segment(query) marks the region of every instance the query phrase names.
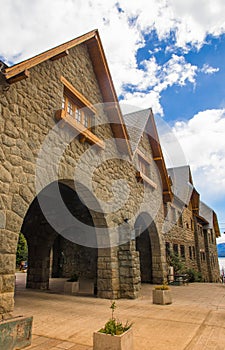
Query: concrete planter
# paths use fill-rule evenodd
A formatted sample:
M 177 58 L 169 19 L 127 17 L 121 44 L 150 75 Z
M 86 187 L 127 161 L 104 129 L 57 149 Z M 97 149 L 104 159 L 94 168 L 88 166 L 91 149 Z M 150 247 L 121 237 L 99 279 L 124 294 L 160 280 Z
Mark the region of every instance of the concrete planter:
M 107 334 L 98 332 L 94 332 L 93 337 L 93 350 L 133 350 L 133 332 L 132 328 L 131 328 L 127 330 L 127 331 L 120 335 L 116 335 L 114 336 Z
M 1 321 L 0 322 L 0 348 L 1 350 L 5 350 L 22 349 L 25 347 L 29 346 L 31 343 L 32 329 L 32 325 L 33 317 L 16 317 Z
M 163 305 L 170 304 L 172 303 L 172 299 L 171 290 L 160 290 L 154 289 L 153 292 L 153 304 L 159 304 Z
M 79 291 L 79 281 L 73 282 L 66 281 L 65 283 L 64 281 L 64 293 L 67 294 L 74 295 L 72 294 L 77 294 Z

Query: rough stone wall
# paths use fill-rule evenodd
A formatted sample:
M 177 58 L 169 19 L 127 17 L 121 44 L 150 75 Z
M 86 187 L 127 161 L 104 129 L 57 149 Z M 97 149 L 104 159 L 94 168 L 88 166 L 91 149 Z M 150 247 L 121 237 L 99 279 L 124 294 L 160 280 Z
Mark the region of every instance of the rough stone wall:
M 60 276 L 59 275 L 59 271 L 55 270 L 55 277 L 59 277 L 63 277 L 70 278 L 76 275 L 80 277 L 84 277 L 89 279 L 93 279 L 97 284 L 97 257 L 98 253 L 97 248 L 86 247 L 78 245 L 60 236 L 59 235 L 60 241 L 56 248 L 56 259 L 54 262 L 55 268 L 58 270 L 59 266 L 59 261 L 61 258 L 61 267 Z
M 165 240 L 165 245 L 169 242 L 171 251 L 175 250 L 174 249 L 174 245 L 177 245 L 178 254 L 182 259 L 186 267 L 187 268 L 191 268 L 197 271 L 198 269 L 197 260 L 197 256 L 195 237 L 195 233 L 193 217 L 191 205 L 187 206 L 178 205 L 174 202 L 174 204 L 168 203 L 167 208 L 166 227 L 166 231 L 164 236 Z
M 60 80 L 61 74 L 92 103 L 102 103 L 102 97 L 85 44 L 78 47 L 71 49 L 68 56 L 56 61 L 47 61 L 30 69 L 30 77 L 25 80 L 15 83 L 8 87 L 1 78 L 0 95 L 1 93 L 0 116 L 1 145 L 0 154 L 1 163 L 0 168 L 0 207 L 1 211 L 0 270 L 0 313 L 6 315 L 13 311 L 13 304 L 15 261 L 18 234 L 21 229 L 25 215 L 36 195 L 35 183 L 36 161 L 40 150 L 46 137 L 56 124 L 54 117 L 56 111 L 61 108 L 64 87 Z M 119 194 L 119 209 L 112 213 L 108 213 L 104 218 L 106 226 L 112 227 L 122 223 L 125 218 L 132 219 L 140 207 L 142 211 L 150 211 L 149 203 L 156 203 L 161 195 L 159 186 L 157 192 L 147 188 L 145 195 L 143 193 L 143 185 L 138 183 L 135 176 L 135 169 L 128 157 L 119 155 L 116 145 L 112 142 L 110 149 L 114 159 L 106 159 L 93 173 L 93 188 L 98 199 L 104 201 L 108 200 L 113 197 L 112 185 Z M 140 278 L 138 254 L 132 245 L 121 250 L 117 247 L 110 249 L 100 249 L 98 256 L 98 286 L 99 296 L 108 297 L 136 296 L 140 285 Z M 47 162 L 41 163 L 43 178 L 40 182 L 40 189 L 52 181 L 60 179 L 65 182 L 74 179 L 74 169 L 80 157 L 85 151 L 90 150 L 83 162 L 83 171 L 90 172 L 90 162 L 97 154 L 95 149 L 90 149 L 90 145 L 86 143 L 80 143 L 77 138 L 70 140 L 73 135 L 69 127 L 64 126 L 61 133 L 68 135 L 68 145 L 61 144 L 65 149 L 60 158 L 58 171 L 56 179 L 53 169 L 54 155 L 60 153 L 60 147 L 55 139 L 56 135 L 51 133 L 53 158 L 47 154 Z M 96 135 L 101 139 L 114 138 L 109 124 L 105 124 L 109 119 L 100 105 L 96 118 L 97 122 L 104 123 L 95 128 Z M 157 257 L 158 275 L 161 271 L 161 258 L 159 253 Z M 97 216 L 92 218 L 96 226 L 101 225 L 101 220 Z M 126 276 L 121 269 L 127 264 L 128 259 L 131 266 L 127 266 Z M 126 235 L 130 235 L 131 225 L 126 230 Z M 120 178 L 125 179 L 127 183 L 116 181 Z M 129 195 L 127 199 L 124 194 L 128 188 Z
M 220 280 L 219 266 L 217 252 L 216 240 L 215 233 L 213 229 L 205 229 L 204 232 L 205 250 L 207 269 L 207 280 L 209 282 L 219 282 Z
M 193 214 L 191 203 L 187 206 L 183 206 L 183 207 L 169 203 L 167 206 L 167 211 L 168 215 L 167 217 L 166 232 L 164 236 L 165 242 L 170 244 L 170 249 L 173 250 L 174 244 L 178 246 L 178 255 L 182 257 L 181 247 L 183 246 L 185 250 L 185 257 L 182 258 L 186 268 L 193 269 L 201 273 L 203 281 L 208 282 L 219 282 L 219 272 L 216 242 L 215 234 L 213 230 L 205 229 Z M 176 217 L 174 218 L 174 212 Z
M 158 168 L 153 158 L 152 150 L 149 141 L 148 136 L 144 133 L 141 138 L 138 148 L 150 161 L 149 170 L 149 176 L 151 180 L 155 183 L 156 187 L 153 187 L 147 183 L 143 182 L 141 185 L 143 188 L 145 195 L 143 203 L 141 209 L 139 210 L 139 214 L 144 213 L 148 213 L 150 220 L 148 227 L 147 227 L 149 234 L 151 246 L 149 247 L 152 260 L 152 283 L 162 283 L 166 279 L 167 273 L 167 269 L 165 251 L 163 241 L 164 243 L 162 232 L 163 232 L 164 214 L 162 191 L 161 176 L 159 172 Z M 135 154 L 134 163 L 138 170 L 138 156 L 139 155 Z M 139 218 L 136 216 L 136 220 Z

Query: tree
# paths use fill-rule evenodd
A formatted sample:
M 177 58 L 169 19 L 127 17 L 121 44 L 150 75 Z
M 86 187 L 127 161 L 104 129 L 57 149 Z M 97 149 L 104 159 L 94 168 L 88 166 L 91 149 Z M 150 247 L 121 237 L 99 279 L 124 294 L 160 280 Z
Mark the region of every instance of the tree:
M 167 259 L 168 264 L 174 268 L 174 273 L 177 274 L 182 273 L 184 271 L 185 267 L 185 266 L 182 260 L 178 255 L 171 251 L 170 252 L 170 253 Z
M 16 260 L 16 265 L 19 266 L 21 261 L 26 261 L 28 257 L 28 249 L 27 242 L 23 234 L 21 233 L 19 233 L 18 243 L 17 247 Z

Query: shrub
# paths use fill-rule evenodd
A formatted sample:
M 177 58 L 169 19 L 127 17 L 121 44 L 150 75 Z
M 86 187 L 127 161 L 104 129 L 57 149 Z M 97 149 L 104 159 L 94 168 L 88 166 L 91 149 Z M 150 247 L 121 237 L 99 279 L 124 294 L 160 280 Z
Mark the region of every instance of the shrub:
M 182 260 L 178 255 L 171 251 L 167 259 L 167 263 L 171 266 L 173 266 L 174 270 L 174 274 L 178 274 L 183 272 L 185 268 L 184 262 Z
M 19 233 L 17 249 L 16 256 L 16 265 L 19 266 L 21 262 L 22 261 L 26 261 L 28 258 L 28 249 L 27 242 L 23 234 L 21 233 Z
M 191 268 L 187 270 L 186 269 L 186 273 L 188 276 L 189 282 L 201 282 L 202 280 L 202 274 L 199 272 Z
M 163 285 L 157 286 L 155 286 L 155 290 L 169 290 L 170 289 L 168 285 L 164 284 Z

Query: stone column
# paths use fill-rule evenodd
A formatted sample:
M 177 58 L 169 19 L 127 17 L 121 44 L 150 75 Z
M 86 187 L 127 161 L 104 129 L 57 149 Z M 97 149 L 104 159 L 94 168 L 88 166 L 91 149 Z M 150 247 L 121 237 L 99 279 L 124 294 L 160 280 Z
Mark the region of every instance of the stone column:
M 119 285 L 119 275 L 118 260 L 117 255 L 118 247 L 113 247 L 111 248 L 102 248 L 98 250 L 97 274 L 97 296 L 101 298 L 114 299 L 120 298 Z
M 133 298 L 131 299 L 137 298 L 140 290 L 141 284 L 140 269 L 139 252 L 136 251 L 136 244 L 134 239 L 124 244 L 120 245 L 118 255 L 119 264 L 120 286 L 120 297 L 123 298 Z
M 38 246 L 29 242 L 28 243 L 28 253 L 29 251 L 28 263 L 29 263 L 27 275 L 27 282 L 26 287 L 28 288 L 39 289 L 49 289 L 49 282 L 50 260 L 50 247 L 45 245 L 44 243 L 42 244 L 39 242 Z
M 0 232 L 0 319 L 9 317 L 13 311 L 14 305 L 14 298 L 15 278 L 16 256 L 17 242 L 18 238 L 18 234 L 14 233 L 8 229 L 1 229 Z

